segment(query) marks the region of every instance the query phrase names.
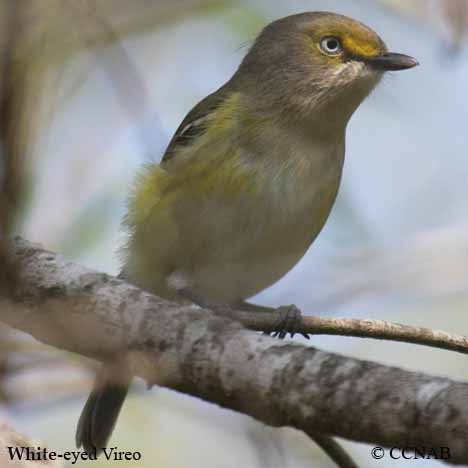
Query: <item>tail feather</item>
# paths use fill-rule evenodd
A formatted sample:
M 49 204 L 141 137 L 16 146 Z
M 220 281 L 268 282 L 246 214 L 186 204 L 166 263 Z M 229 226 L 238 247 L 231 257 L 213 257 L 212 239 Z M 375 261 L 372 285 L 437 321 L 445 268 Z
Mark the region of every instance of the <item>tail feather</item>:
M 77 427 L 75 439 L 78 448 L 82 447 L 85 451 L 99 454 L 107 444 L 112 433 L 128 391 L 130 381 L 130 377 L 124 381 L 117 383 L 108 380 L 105 367 L 97 377 L 94 387 L 81 413 Z

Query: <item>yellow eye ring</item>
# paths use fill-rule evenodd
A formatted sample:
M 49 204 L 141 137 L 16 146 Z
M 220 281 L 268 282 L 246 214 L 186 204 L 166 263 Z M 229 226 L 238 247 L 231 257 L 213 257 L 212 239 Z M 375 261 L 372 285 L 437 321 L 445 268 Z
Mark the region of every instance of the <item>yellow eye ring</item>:
M 332 36 L 326 36 L 321 39 L 320 44 L 320 48 L 325 54 L 334 56 L 342 53 L 343 49 L 341 41 L 339 38 Z

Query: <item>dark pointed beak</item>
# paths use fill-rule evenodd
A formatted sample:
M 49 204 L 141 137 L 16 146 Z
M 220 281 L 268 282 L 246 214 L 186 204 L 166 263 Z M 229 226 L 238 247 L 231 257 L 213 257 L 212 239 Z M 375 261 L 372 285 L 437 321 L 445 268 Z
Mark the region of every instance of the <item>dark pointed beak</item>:
M 385 71 L 396 71 L 409 69 L 419 65 L 418 61 L 412 57 L 403 54 L 393 53 L 385 53 L 385 54 L 372 58 L 366 60 L 367 64 L 372 68 L 376 70 Z

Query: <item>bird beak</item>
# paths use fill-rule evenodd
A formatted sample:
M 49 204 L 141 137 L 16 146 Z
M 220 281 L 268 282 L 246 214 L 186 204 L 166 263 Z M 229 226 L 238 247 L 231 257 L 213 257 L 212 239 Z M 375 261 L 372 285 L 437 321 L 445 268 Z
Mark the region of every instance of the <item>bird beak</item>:
M 366 60 L 367 64 L 371 67 L 376 70 L 383 71 L 396 71 L 409 69 L 419 65 L 418 61 L 412 57 L 403 54 L 393 53 L 385 53 L 385 54 Z

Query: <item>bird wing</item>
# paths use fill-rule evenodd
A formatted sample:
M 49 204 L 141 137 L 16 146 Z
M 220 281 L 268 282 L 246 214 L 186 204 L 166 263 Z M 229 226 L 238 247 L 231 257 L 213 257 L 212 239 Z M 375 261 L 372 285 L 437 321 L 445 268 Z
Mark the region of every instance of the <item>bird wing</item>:
M 161 162 L 162 166 L 176 156 L 178 150 L 193 143 L 194 140 L 202 135 L 205 131 L 208 118 L 213 112 L 217 110 L 231 93 L 227 88 L 227 84 L 218 90 L 205 98 L 192 109 L 181 123 L 170 142 L 165 152 Z

